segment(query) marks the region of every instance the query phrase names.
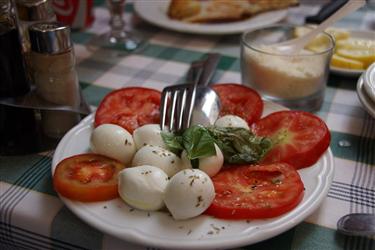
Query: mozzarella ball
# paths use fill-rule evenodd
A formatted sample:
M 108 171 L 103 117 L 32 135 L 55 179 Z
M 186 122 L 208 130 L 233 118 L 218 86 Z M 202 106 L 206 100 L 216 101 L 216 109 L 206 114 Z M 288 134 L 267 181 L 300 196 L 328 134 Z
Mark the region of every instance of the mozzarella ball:
M 170 177 L 177 173 L 177 172 L 181 170 L 182 163 L 180 158 L 173 153 L 158 146 L 146 145 L 141 148 L 135 154 L 132 162 L 132 166 L 149 165 L 155 166 L 161 169 Z
M 165 145 L 162 139 L 160 126 L 157 124 L 149 124 L 142 126 L 133 131 L 133 136 L 134 140 L 137 150 L 146 145 L 160 146 L 161 147 L 165 148 Z
M 216 155 L 211 156 L 204 158 L 199 159 L 199 169 L 201 170 L 211 177 L 212 177 L 218 173 L 222 167 L 224 162 L 224 158 L 222 153 L 219 147 L 215 144 Z M 183 164 L 183 168 L 187 169 L 192 168 L 191 163 L 192 162 L 188 159 L 186 151 L 184 150 L 181 155 L 181 159 Z
M 165 191 L 164 202 L 174 219 L 179 220 L 188 219 L 199 215 L 205 211 L 210 205 L 214 199 L 215 195 L 214 186 L 209 176 L 201 170 L 193 169 L 186 169 L 181 171 L 174 175 L 170 180 Z
M 221 127 L 239 127 L 244 128 L 248 130 L 250 130 L 249 126 L 248 126 L 247 122 L 238 116 L 232 115 L 226 115 L 216 120 L 214 126 Z
M 135 153 L 136 149 L 132 136 L 127 130 L 117 125 L 111 124 L 103 124 L 94 129 L 91 135 L 90 142 L 90 147 L 93 152 L 96 153 L 107 156 L 111 158 L 116 159 L 125 164 L 130 163 Z
M 133 207 L 143 210 L 151 211 L 155 211 L 160 209 L 164 207 L 164 200 L 163 202 L 164 193 L 168 183 L 168 176 L 160 169 L 156 167 L 144 165 L 136 167 L 126 168 L 119 173 L 118 178 L 118 191 L 121 198 L 128 204 Z

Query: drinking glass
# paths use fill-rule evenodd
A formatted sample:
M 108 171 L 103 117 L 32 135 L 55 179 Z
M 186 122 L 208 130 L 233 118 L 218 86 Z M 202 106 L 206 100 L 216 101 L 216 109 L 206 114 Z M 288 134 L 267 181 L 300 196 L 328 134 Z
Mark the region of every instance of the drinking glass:
M 308 48 L 301 51 L 297 54 L 284 54 L 274 49 L 272 45 L 295 38 L 294 37 L 296 27 L 288 25 L 275 25 L 246 32 L 242 35 L 241 44 L 241 73 L 242 83 L 255 89 L 261 94 L 264 99 L 279 103 L 289 108 L 310 111 L 315 111 L 319 110 L 323 102 L 327 79 L 329 72 L 329 66 L 334 46 L 334 39 L 327 33 L 323 33 L 319 35 L 315 42 L 311 43 Z
M 111 28 L 110 31 L 93 38 L 90 42 L 89 46 L 103 47 L 108 48 L 116 48 L 126 53 L 124 54 L 131 53 L 137 51 L 142 48 L 145 44 L 143 39 L 129 31 L 125 31 L 125 22 L 123 17 L 125 5 L 125 0 L 107 0 L 107 6 L 110 13 L 110 19 L 109 23 Z

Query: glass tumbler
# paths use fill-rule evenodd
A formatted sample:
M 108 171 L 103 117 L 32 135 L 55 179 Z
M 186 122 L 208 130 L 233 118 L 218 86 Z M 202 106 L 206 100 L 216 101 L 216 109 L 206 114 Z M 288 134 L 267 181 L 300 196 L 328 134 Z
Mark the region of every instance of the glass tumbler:
M 302 50 L 295 54 L 285 54 L 281 53 L 272 45 L 289 40 L 294 39 L 298 27 L 286 25 L 274 25 L 255 30 L 245 32 L 241 38 L 241 75 L 243 84 L 244 84 L 258 91 L 264 99 L 279 103 L 289 108 L 308 111 L 315 111 L 319 110 L 323 102 L 325 89 L 329 71 L 329 66 L 335 43 L 331 35 L 325 32 L 319 35 Z

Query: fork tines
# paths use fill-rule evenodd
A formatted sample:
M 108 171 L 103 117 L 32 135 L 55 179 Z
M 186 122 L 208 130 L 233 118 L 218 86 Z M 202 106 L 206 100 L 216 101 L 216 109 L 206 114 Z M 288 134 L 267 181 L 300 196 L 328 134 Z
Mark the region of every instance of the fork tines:
M 194 106 L 196 93 L 197 84 L 196 81 L 193 85 L 192 83 L 169 86 L 163 89 L 161 99 L 160 124 L 161 130 L 168 130 L 172 132 L 176 132 L 180 131 L 189 127 Z

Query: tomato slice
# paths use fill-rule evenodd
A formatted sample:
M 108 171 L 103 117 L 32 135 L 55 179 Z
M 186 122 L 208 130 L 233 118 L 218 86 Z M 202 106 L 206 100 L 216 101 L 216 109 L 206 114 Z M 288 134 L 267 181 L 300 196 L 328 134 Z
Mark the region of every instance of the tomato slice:
M 273 141 L 273 146 L 260 163 L 266 163 L 285 162 L 291 164 L 297 169 L 310 166 L 316 163 L 329 146 L 330 142 L 330 133 L 325 123 L 318 117 L 310 113 L 299 111 L 281 111 L 270 114 L 252 125 L 252 130 L 256 135 L 269 137 Z
M 269 218 L 278 216 L 291 210 L 299 204 L 303 197 L 304 191 L 304 186 L 297 171 L 291 165 L 284 163 L 277 163 L 268 165 L 250 165 L 227 167 L 212 178 L 214 184 L 216 196 L 213 202 L 205 213 L 219 218 L 230 219 L 250 219 Z
M 254 122 L 260 119 L 263 111 L 263 102 L 261 98 L 258 93 L 254 90 L 245 86 L 237 84 L 219 84 L 211 86 L 216 92 L 219 96 L 221 101 L 221 106 L 220 116 L 228 115 L 229 114 L 238 116 L 245 120 L 250 125 Z
M 118 125 L 124 128 L 131 133 L 137 128 L 146 124 L 159 123 L 160 119 L 160 113 L 159 109 L 160 105 L 161 93 L 157 90 L 139 87 L 129 87 L 116 90 L 109 93 L 105 97 L 101 102 L 96 112 L 94 126 L 96 127 L 105 123 L 109 123 Z
M 123 164 L 113 159 L 97 154 L 88 153 L 86 154 L 76 155 L 62 160 L 56 167 L 53 178 L 53 183 L 55 190 L 63 196 L 73 200 L 86 201 L 98 201 L 109 200 L 118 197 L 117 184 L 117 178 L 118 172 L 124 168 Z

